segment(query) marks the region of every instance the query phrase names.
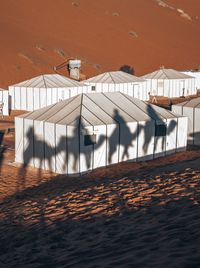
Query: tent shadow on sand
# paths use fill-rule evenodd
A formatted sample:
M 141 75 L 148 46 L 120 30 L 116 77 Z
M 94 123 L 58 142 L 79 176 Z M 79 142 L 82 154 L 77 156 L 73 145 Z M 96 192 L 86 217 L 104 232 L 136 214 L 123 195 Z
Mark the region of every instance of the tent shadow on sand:
M 104 177 L 95 179 L 91 176 L 85 176 L 81 178 L 66 178 L 66 176 L 58 176 L 54 179 L 37 186 L 26 189 L 17 194 L 5 199 L 1 204 L 3 216 L 0 221 L 0 228 L 2 232 L 0 247 L 0 263 L 7 265 L 18 267 L 30 264 L 37 265 L 60 267 L 67 265 L 81 267 L 94 267 L 95 265 L 116 267 L 131 266 L 145 267 L 147 263 L 154 267 L 175 267 L 184 267 L 188 266 L 198 267 L 199 259 L 199 246 L 200 241 L 199 218 L 200 209 L 197 203 L 199 199 L 199 182 L 195 177 L 200 171 L 194 168 L 187 170 L 184 163 L 180 162 L 172 165 L 165 165 L 156 169 L 149 169 L 138 171 L 136 175 L 118 174 L 112 178 Z M 195 188 L 188 182 L 190 181 L 196 184 Z M 7 224 L 9 226 L 4 233 Z

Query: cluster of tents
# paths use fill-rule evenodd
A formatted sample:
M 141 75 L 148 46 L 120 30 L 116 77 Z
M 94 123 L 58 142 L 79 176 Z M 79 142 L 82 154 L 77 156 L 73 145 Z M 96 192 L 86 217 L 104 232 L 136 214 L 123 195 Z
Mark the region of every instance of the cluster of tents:
M 7 110 L 23 110 L 29 112 L 15 118 L 16 140 L 16 162 L 65 174 L 81 173 L 95 168 L 129 160 L 134 161 L 153 159 L 167 154 L 186 149 L 188 135 L 191 143 L 200 144 L 200 129 L 198 120 L 200 104 L 200 99 L 172 107 L 173 112 L 148 103 L 149 95 L 175 97 L 194 95 L 200 87 L 198 76 L 195 72 L 196 77 L 190 74 L 162 68 L 152 73 L 139 77 L 120 71 L 104 73 L 83 81 L 79 82 L 58 74 L 41 75 L 26 81 L 10 86 L 8 92 Z M 188 106 L 195 110 L 189 112 Z M 188 116 L 192 114 L 192 119 Z M 190 130 L 188 134 L 188 126 Z
M 61 100 L 67 99 L 81 93 L 110 92 L 120 92 L 145 101 L 149 99 L 149 95 L 163 96 L 171 98 L 190 95 L 194 95 L 200 87 L 200 72 L 181 72 L 171 69 L 166 69 L 162 68 L 154 72 L 140 77 L 120 71 L 109 72 L 101 74 L 83 81 L 79 82 L 58 74 L 53 74 L 41 75 L 8 87 L 8 90 L 0 90 L 0 102 L 4 104 L 3 111 L 3 115 L 8 115 L 10 110 L 18 110 L 33 111 L 55 103 Z

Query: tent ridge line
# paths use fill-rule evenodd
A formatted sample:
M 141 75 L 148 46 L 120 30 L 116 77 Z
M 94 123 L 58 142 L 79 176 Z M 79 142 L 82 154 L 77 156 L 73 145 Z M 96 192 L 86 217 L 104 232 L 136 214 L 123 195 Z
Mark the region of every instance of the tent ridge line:
M 126 98 L 138 108 L 145 114 L 149 116 L 153 121 L 157 121 L 148 114 L 134 102 L 131 100 L 124 94 L 125 98 Z M 141 99 L 141 103 L 142 101 L 147 107 L 147 104 L 143 101 Z M 120 93 L 122 94 L 121 91 Z M 139 122 L 139 121 L 138 120 L 138 122 Z
M 67 103 L 69 104 L 80 95 L 76 95 L 78 96 L 73 97 L 71 101 Z M 58 103 L 57 101 L 55 104 L 51 105 L 51 108 L 55 107 Z M 45 122 L 50 119 L 53 115 L 50 116 L 46 119 L 44 120 Z M 59 111 L 57 112 L 59 112 L 63 109 L 65 108 L 65 104 L 63 107 L 61 107 Z M 65 115 L 64 119 L 66 117 Z M 58 123 L 60 121 L 59 119 Z M 64 101 L 65 101 L 65 100 L 64 99 Z M 74 110 L 75 110 L 75 109 L 74 108 Z M 61 118 L 61 120 L 62 120 L 62 119 Z M 56 123 L 57 125 L 57 122 Z
M 127 112 L 117 104 L 115 102 L 110 99 L 110 98 L 103 93 L 103 95 L 105 95 L 105 97 L 111 101 L 112 103 L 118 107 L 125 113 L 137 122 L 139 121 L 137 120 Z M 123 95 L 120 91 L 119 93 L 123 96 Z
M 94 104 L 106 113 L 111 119 L 115 121 L 112 116 L 108 113 L 99 105 L 92 99 L 87 95 L 87 98 L 91 100 Z
M 86 109 L 98 119 L 104 124 L 106 125 L 106 123 L 95 114 L 91 111 L 83 104 L 82 104 L 85 109 Z M 87 121 L 87 120 L 86 119 L 86 121 Z

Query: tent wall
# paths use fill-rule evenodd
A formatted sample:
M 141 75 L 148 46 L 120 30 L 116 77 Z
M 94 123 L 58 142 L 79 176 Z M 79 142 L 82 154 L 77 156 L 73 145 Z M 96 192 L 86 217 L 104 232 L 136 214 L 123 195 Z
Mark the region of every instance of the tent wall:
M 13 110 L 22 110 L 33 111 L 42 108 L 60 101 L 61 100 L 67 99 L 82 93 L 88 93 L 92 91 L 91 86 L 87 85 L 83 85 L 79 87 L 53 88 L 40 88 L 24 87 L 10 86 L 9 89 L 9 95 L 11 99 L 11 103 L 10 108 Z
M 188 125 L 188 118 L 186 117 L 178 117 L 177 126 L 178 127 L 177 132 L 177 142 L 176 149 L 178 153 L 178 151 L 182 151 L 186 150 L 187 142 Z
M 23 163 L 24 161 L 24 148 L 23 144 L 24 136 L 24 122 L 23 118 L 17 117 L 15 117 L 15 130 L 16 128 L 15 135 L 15 161 L 19 163 Z
M 148 121 L 132 122 L 117 124 L 102 125 L 94 126 L 90 125 L 80 129 L 75 126 L 68 126 L 46 122 L 17 117 L 15 120 L 16 124 L 16 162 L 25 163 L 32 166 L 53 171 L 57 173 L 70 174 L 75 174 L 84 172 L 96 168 L 129 160 L 134 161 L 145 161 L 177 151 L 185 149 L 187 137 L 187 117 L 171 118 L 162 121 L 167 126 L 166 136 L 155 136 L 156 121 L 152 120 Z M 92 135 L 96 134 L 96 143 L 89 145 L 85 145 L 85 135 Z
M 148 92 L 150 92 L 152 96 L 153 95 L 169 97 L 176 97 L 192 95 L 196 94 L 197 90 L 195 86 L 195 78 L 191 78 L 187 79 L 166 79 L 162 80 L 156 79 L 147 79 L 147 84 Z
M 3 105 L 3 115 L 9 115 L 9 97 L 8 90 L 0 90 L 0 101 Z
M 185 74 L 188 75 L 195 77 L 195 88 L 200 89 L 200 71 L 193 71 L 195 72 L 191 71 L 182 71 L 184 72 L 180 72 Z
M 200 145 L 200 110 L 199 108 L 182 106 L 180 105 L 173 105 L 172 107 L 172 111 L 180 115 L 186 116 L 188 119 L 188 125 L 187 123 L 188 128 L 187 130 L 188 136 L 187 138 L 188 144 Z
M 93 91 L 91 89 L 91 92 L 98 92 L 98 93 L 103 92 L 120 92 L 128 95 L 132 97 L 140 99 L 145 101 L 149 99 L 148 93 L 147 82 L 145 81 L 146 82 L 128 83 L 113 84 L 109 83 L 95 83 L 85 82 L 89 85 L 94 86 Z

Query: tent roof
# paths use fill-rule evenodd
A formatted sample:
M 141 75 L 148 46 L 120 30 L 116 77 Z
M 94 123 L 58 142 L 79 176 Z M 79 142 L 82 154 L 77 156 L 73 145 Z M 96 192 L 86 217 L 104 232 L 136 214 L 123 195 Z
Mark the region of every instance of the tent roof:
M 84 84 L 61 75 L 57 74 L 44 74 L 25 81 L 21 82 L 17 84 L 12 85 L 12 86 L 17 87 L 24 87 L 43 88 L 51 88 L 78 87 Z
M 81 125 L 88 126 L 102 125 L 113 124 L 118 124 L 128 122 L 137 122 L 153 120 L 157 120 L 161 121 L 167 118 L 173 118 L 178 117 L 171 112 L 159 107 L 152 105 L 118 92 L 110 93 L 93 93 L 81 94 L 66 100 L 61 101 L 57 103 L 41 109 L 18 116 L 21 118 L 40 121 L 48 122 L 56 124 L 75 126 Z
M 145 81 L 144 79 L 136 77 L 137 76 L 132 75 L 122 71 L 114 71 L 112 72 L 108 72 L 101 74 L 98 75 L 88 79 L 83 82 L 96 83 L 109 83 L 113 84 L 126 83 L 141 82 Z
M 143 76 L 142 77 L 142 78 L 147 79 L 186 79 L 193 78 L 193 77 L 186 74 L 184 74 L 180 72 L 173 69 L 166 69 L 162 68 L 162 69 L 157 70 L 151 73 L 147 74 Z
M 184 107 L 182 106 L 187 107 L 196 108 L 200 108 L 200 97 L 192 99 L 188 101 L 186 101 L 172 106 L 180 106 Z

